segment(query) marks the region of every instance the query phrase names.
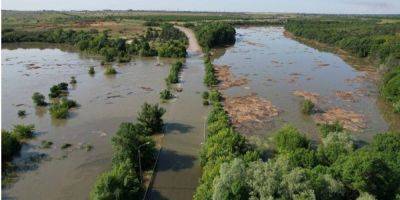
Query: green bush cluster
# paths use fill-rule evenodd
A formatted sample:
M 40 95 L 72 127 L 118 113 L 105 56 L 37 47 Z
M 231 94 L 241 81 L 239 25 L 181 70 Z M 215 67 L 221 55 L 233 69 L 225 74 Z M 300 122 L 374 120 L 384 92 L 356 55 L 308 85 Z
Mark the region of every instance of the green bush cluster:
M 32 97 L 32 99 L 35 105 L 38 106 L 46 106 L 47 104 L 47 102 L 45 100 L 45 96 L 39 93 L 40 92 L 35 92 Z
M 143 196 L 143 188 L 140 175 L 140 169 L 145 170 L 151 168 L 155 160 L 155 143 L 150 135 L 160 130 L 163 126 L 163 122 L 161 118 L 165 111 L 156 105 L 150 105 L 146 103 L 142 106 L 142 110 L 139 114 L 138 119 L 138 123 L 122 123 L 112 140 L 113 153 L 113 161 L 111 170 L 100 175 L 97 179 L 90 193 L 90 199 L 96 200 L 101 199 L 141 199 Z M 141 162 L 141 166 L 139 166 L 139 158 Z M 138 157 L 140 150 L 140 158 Z
M 304 100 L 302 104 L 301 111 L 304 114 L 309 115 L 313 113 L 314 111 L 315 104 L 311 101 L 307 99 L 308 100 Z
M 14 125 L 13 130 L 10 131 L 2 130 L 1 134 L 1 141 L 2 161 L 7 162 L 12 161 L 15 155 L 19 154 L 19 152 L 21 148 L 23 140 L 30 139 L 34 137 L 34 129 L 35 131 L 34 125 Z M 7 165 L 3 162 L 3 167 Z M 5 170 L 2 166 L 2 172 Z
M 26 116 L 26 111 L 24 110 L 18 110 L 17 115 L 18 113 L 18 117 L 22 117 Z
M 168 100 L 172 98 L 173 96 L 170 90 L 169 89 L 165 89 L 161 91 L 160 94 L 160 99 L 164 100 Z
M 117 74 L 117 72 L 114 67 L 109 66 L 109 67 L 106 68 L 104 72 L 105 75 L 113 75 Z
M 58 102 L 56 102 L 50 106 L 49 111 L 51 116 L 57 119 L 66 119 L 69 115 L 69 109 L 79 106 L 78 105 L 76 102 L 76 101 L 68 99 L 64 97 Z
M 169 74 L 167 78 L 166 79 L 167 84 L 174 84 L 179 82 L 179 74 L 182 69 L 183 65 L 182 62 L 178 61 L 176 62 L 171 66 Z
M 50 89 L 49 97 L 52 98 L 57 98 L 59 97 L 64 93 L 68 92 L 68 83 L 62 82 L 57 85 L 53 85 Z
M 236 158 L 241 158 L 249 162 L 259 159 L 259 155 L 248 143 L 245 138 L 234 130 L 229 121 L 229 119 L 220 102 L 220 98 L 212 98 L 212 96 L 221 96 L 218 91 L 214 90 L 208 94 L 209 93 L 204 93 L 203 97 L 207 97 L 213 106 L 208 116 L 207 123 L 207 138 L 200 151 L 200 159 L 203 173 L 199 185 L 196 190 L 194 197 L 195 200 L 216 199 L 220 199 L 214 197 L 211 191 L 213 191 L 215 181 L 219 178 L 219 174 L 223 164 L 231 161 Z M 242 199 L 240 198 L 230 198 L 230 196 L 223 196 L 221 199 Z
M 95 70 L 94 67 L 90 67 L 88 71 L 89 75 L 94 75 L 95 74 Z
M 210 60 L 209 55 L 207 55 L 205 61 L 205 71 L 204 84 L 209 87 L 210 87 L 214 86 L 218 84 L 218 81 L 215 75 L 215 72 L 214 67 Z
M 206 49 L 210 49 L 214 47 L 226 45 L 234 44 L 236 40 L 235 36 L 236 32 L 233 26 L 227 23 L 219 22 L 211 22 L 209 23 L 205 23 L 200 25 L 195 28 L 196 36 L 201 46 Z
M 213 177 L 213 181 L 206 187 L 204 182 L 199 186 L 195 195 L 195 199 L 321 199 L 357 199 L 368 196 L 372 199 L 394 199 L 399 195 L 400 173 L 400 158 L 398 152 L 400 145 L 400 132 L 389 132 L 376 135 L 370 144 L 358 148 L 349 133 L 335 131 L 344 129 L 335 124 L 321 128 L 322 138 L 322 143 L 316 146 L 312 146 L 310 140 L 292 126 L 285 126 L 276 133 L 273 141 L 278 152 L 266 161 L 249 161 L 238 155 L 221 163 L 219 169 L 215 169 L 208 172 L 211 168 L 206 165 L 203 169 L 203 177 Z

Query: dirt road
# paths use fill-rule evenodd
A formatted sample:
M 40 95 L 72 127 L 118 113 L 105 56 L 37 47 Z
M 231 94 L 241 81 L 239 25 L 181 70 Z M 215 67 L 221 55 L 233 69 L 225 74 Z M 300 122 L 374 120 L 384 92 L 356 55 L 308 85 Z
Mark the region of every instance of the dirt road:
M 181 31 L 187 36 L 189 41 L 189 45 L 187 49 L 188 53 L 193 54 L 200 54 L 202 53 L 202 49 L 200 45 L 199 44 L 194 32 L 191 29 L 179 26 L 174 26 L 177 28 Z

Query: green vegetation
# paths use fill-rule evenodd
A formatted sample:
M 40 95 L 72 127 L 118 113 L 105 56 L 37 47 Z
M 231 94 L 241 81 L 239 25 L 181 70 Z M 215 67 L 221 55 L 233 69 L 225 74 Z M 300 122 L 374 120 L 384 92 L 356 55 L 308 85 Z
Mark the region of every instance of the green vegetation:
M 161 132 L 163 127 L 163 122 L 162 117 L 165 113 L 167 111 L 163 108 L 158 106 L 158 104 L 153 105 L 147 104 L 149 103 L 144 103 L 141 108 L 141 112 L 138 113 L 138 117 L 137 119 L 139 123 L 140 124 L 145 128 L 147 133 L 151 134 L 159 132 Z
M 210 87 L 214 86 L 218 84 L 218 81 L 215 75 L 215 72 L 213 64 L 212 64 L 210 59 L 210 55 L 207 53 L 205 61 L 205 71 L 204 84 L 209 87 Z
M 29 139 L 33 138 L 34 131 L 35 129 L 33 124 L 29 124 L 31 125 L 14 125 L 12 132 L 16 137 L 18 140 Z
M 160 99 L 164 100 L 168 100 L 172 98 L 173 96 L 170 90 L 166 89 L 165 89 L 161 91 L 160 94 Z
M 167 78 L 166 79 L 167 85 L 170 84 L 175 84 L 179 82 L 179 74 L 183 66 L 182 62 L 178 61 L 173 64 L 172 65 L 170 69 L 170 72 Z
M 60 101 L 55 103 L 50 106 L 49 111 L 51 116 L 57 119 L 66 119 L 69 115 L 69 109 L 79 106 L 78 105 L 75 100 L 70 100 L 64 97 Z
M 35 105 L 38 106 L 46 106 L 47 104 L 47 102 L 45 100 L 45 96 L 37 92 L 35 92 L 32 97 L 32 99 Z
M 88 71 L 89 75 L 94 75 L 95 74 L 95 70 L 94 67 L 90 67 Z
M 337 18 L 332 20 L 312 19 L 308 19 L 290 20 L 286 23 L 285 28 L 296 36 L 314 40 L 338 47 L 360 57 L 367 57 L 378 65 L 387 72 L 384 78 L 381 89 L 382 94 L 387 100 L 395 103 L 400 100 L 400 40 L 398 33 L 400 27 L 400 23 L 384 23 L 378 18 L 365 19 L 357 18 Z
M 393 104 L 394 112 L 396 113 L 400 113 L 400 100 L 394 103 Z
M 70 84 L 76 84 L 77 82 L 75 76 L 72 76 L 70 82 Z
M 15 155 L 16 155 L 19 153 L 21 146 L 21 142 L 13 132 L 2 130 L 2 135 L 1 139 L 2 145 L 1 151 L 2 149 L 2 158 L 3 164 L 4 166 L 4 162 L 11 161 Z M 2 171 L 3 173 L 3 169 L 2 167 Z
M 304 100 L 302 104 L 301 111 L 302 113 L 308 115 L 312 114 L 314 112 L 314 108 L 315 106 L 313 102 L 309 100 L 305 100 L 305 102 Z
M 161 118 L 165 111 L 164 109 L 158 107 L 158 105 L 150 105 L 146 103 L 142 106 L 142 111 L 137 118 L 139 122 L 135 124 L 131 123 L 122 123 L 119 128 L 116 134 L 112 139 L 112 144 L 114 152 L 112 169 L 99 176 L 90 194 L 90 199 L 140 199 L 143 197 L 142 174 L 142 170 L 150 169 L 154 165 L 155 157 L 155 143 L 150 135 L 160 130 L 163 126 L 163 122 Z M 139 167 L 139 158 L 141 162 Z
M 106 68 L 104 72 L 105 75 L 113 75 L 117 74 L 117 71 L 115 70 L 116 69 L 110 66 Z
M 26 111 L 24 110 L 18 110 L 17 115 L 18 113 L 18 117 L 22 117 L 26 116 Z
M 204 100 L 208 100 L 209 98 L 209 92 L 208 91 L 204 91 L 202 94 L 203 101 Z
M 141 199 L 143 191 L 139 178 L 137 174 L 134 169 L 133 163 L 129 160 L 126 160 L 120 163 L 115 164 L 111 170 L 102 174 L 98 177 L 94 187 L 90 194 L 90 199 L 95 200 L 104 200 L 113 199 L 117 200 L 130 199 Z
M 198 39 L 199 43 L 205 50 L 210 49 L 214 47 L 227 45 L 234 44 L 236 39 L 235 38 L 236 31 L 235 30 L 233 26 L 229 24 L 221 22 L 213 22 L 209 23 L 205 23 L 195 28 L 196 36 Z
M 68 92 L 68 83 L 62 82 L 57 85 L 53 85 L 50 89 L 49 97 L 52 98 L 57 98 L 64 94 Z

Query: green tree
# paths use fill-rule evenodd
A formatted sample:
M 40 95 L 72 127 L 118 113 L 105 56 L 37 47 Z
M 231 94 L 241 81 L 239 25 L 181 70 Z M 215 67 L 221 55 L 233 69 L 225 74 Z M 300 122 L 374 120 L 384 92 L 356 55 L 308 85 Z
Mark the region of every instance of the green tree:
M 152 134 L 157 132 L 161 132 L 163 127 L 163 121 L 162 116 L 165 114 L 166 110 L 158 105 L 159 104 L 151 105 L 147 103 L 144 103 L 141 108 L 141 112 L 138 113 L 138 117 L 137 119 L 141 125 L 145 128 L 147 133 Z

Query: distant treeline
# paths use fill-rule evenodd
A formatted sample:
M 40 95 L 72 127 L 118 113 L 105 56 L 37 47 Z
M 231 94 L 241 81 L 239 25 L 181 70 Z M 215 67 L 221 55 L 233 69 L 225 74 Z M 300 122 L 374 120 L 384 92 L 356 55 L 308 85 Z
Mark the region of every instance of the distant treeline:
M 236 32 L 234 28 L 231 24 L 220 22 L 215 22 L 211 23 L 207 23 L 199 25 L 194 28 L 195 30 L 196 36 L 199 42 L 199 43 L 206 51 L 214 47 L 232 44 L 234 44 L 236 40 L 235 37 Z
M 103 55 L 106 62 L 110 62 L 118 58 L 118 61 L 127 61 L 131 55 L 151 56 L 172 57 L 185 57 L 186 53 L 187 39 L 184 34 L 170 24 L 163 24 L 161 27 L 161 31 L 149 28 L 144 36 L 141 36 L 128 42 L 126 39 L 120 38 L 115 39 L 109 36 L 107 31 L 101 32 L 101 33 L 94 29 L 89 31 L 81 31 L 57 29 L 38 31 L 33 32 L 25 31 L 16 31 L 12 29 L 4 29 L 2 32 L 2 43 L 23 42 L 42 42 L 68 44 L 76 46 L 82 51 Z
M 314 40 L 341 48 L 360 57 L 367 57 L 378 62 L 383 70 L 384 69 L 388 72 L 382 84 L 382 93 L 384 97 L 400 106 L 400 75 L 399 71 L 400 63 L 400 22 L 383 23 L 384 21 L 374 19 L 372 20 L 351 19 L 343 20 L 324 20 L 306 19 L 304 20 L 290 20 L 286 23 L 285 28 L 296 36 Z

